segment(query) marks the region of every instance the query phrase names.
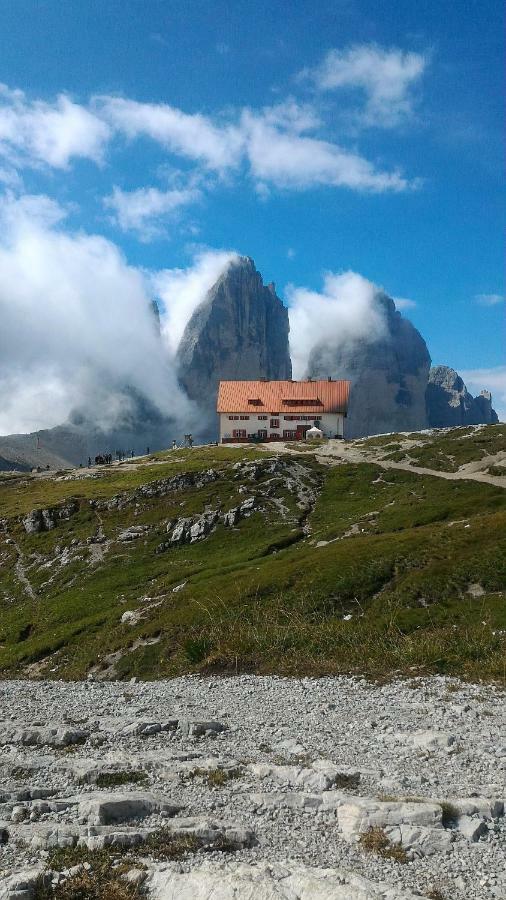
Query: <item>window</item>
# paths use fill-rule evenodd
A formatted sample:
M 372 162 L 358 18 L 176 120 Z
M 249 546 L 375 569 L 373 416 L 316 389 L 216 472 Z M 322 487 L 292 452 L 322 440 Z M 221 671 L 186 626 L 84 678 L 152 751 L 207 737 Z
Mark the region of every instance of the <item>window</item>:
M 240 418 L 240 420 L 249 420 L 249 415 L 241 415 Z
M 293 430 L 284 430 L 283 433 L 283 437 L 286 439 L 291 439 L 295 438 L 296 434 L 297 433 Z
M 258 438 L 262 440 L 266 439 L 267 437 L 267 430 L 265 429 L 259 429 L 258 432 Z
M 266 416 L 268 415 L 259 415 L 258 418 L 258 420 L 264 420 L 266 421 L 268 417 Z
M 270 428 L 279 428 L 279 419 L 271 419 L 270 422 Z
M 229 415 L 228 418 L 230 420 L 238 420 L 239 418 L 239 416 L 237 415 Z
M 246 430 L 244 429 L 234 429 L 233 432 L 233 437 L 236 438 L 246 438 Z

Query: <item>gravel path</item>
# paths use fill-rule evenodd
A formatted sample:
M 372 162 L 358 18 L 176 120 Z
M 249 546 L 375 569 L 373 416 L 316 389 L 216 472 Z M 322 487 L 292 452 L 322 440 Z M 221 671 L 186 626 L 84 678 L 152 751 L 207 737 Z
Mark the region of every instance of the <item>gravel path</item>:
M 16 868 L 43 864 L 49 846 L 66 838 L 100 846 L 111 831 L 140 837 L 164 824 L 189 829 L 204 843 L 211 832 L 236 842 L 235 854 L 203 849 L 180 863 L 150 864 L 145 889 L 153 897 L 185 897 L 183 880 L 194 876 L 193 897 L 206 897 L 203 881 L 242 884 L 265 862 L 272 864 L 264 877 L 282 884 L 288 866 L 291 878 L 304 885 L 293 897 L 401 898 L 438 892 L 446 900 L 482 900 L 506 897 L 506 822 L 502 805 L 506 795 L 506 706 L 501 689 L 437 677 L 377 685 L 353 678 L 301 679 L 242 676 L 228 679 L 188 677 L 150 683 L 13 681 L 1 682 L 0 834 L 3 827 L 7 842 L 0 846 L 0 865 L 5 883 Z M 361 835 L 379 826 L 392 845 L 403 845 L 404 863 L 364 848 Z M 98 776 L 133 769 L 146 773 L 146 782 L 98 790 Z M 368 887 L 329 888 L 338 869 L 366 879 Z M 222 897 L 293 896 L 285 893 L 225 893 Z M 179 893 L 168 893 L 166 880 L 182 879 Z M 376 893 L 375 884 L 392 885 L 392 893 Z M 327 893 L 318 893 L 314 879 L 325 881 Z
M 479 465 L 485 468 L 490 465 L 498 463 L 504 459 L 503 452 L 463 466 L 457 472 L 449 472 L 412 465 L 408 462 L 381 459 L 381 450 L 361 450 L 355 445 L 335 440 L 329 440 L 320 447 L 315 447 L 315 455 L 318 462 L 329 465 L 339 465 L 343 463 L 371 463 L 386 469 L 398 469 L 425 476 L 431 476 L 448 480 L 470 480 L 490 484 L 496 487 L 506 489 L 506 479 L 502 476 L 493 476 L 477 469 Z M 268 452 L 289 453 L 298 456 L 298 451 L 282 442 L 272 442 L 261 447 Z

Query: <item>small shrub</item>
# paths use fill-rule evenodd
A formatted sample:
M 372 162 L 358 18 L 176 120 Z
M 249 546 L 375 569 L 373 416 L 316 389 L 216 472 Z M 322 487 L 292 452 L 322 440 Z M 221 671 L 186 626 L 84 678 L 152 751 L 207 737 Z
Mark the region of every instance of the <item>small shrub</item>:
M 99 788 L 109 788 L 126 784 L 141 784 L 146 782 L 148 777 L 145 772 L 138 770 L 130 771 L 104 772 L 99 774 L 96 780 L 96 786 Z
M 204 638 L 198 638 L 196 639 L 190 638 L 185 641 L 184 648 L 184 653 L 188 661 L 193 664 L 197 665 L 205 660 L 209 656 L 211 649 L 211 645 L 210 641 Z
M 104 869 L 94 870 L 85 869 L 67 878 L 55 886 L 45 887 L 42 878 L 36 887 L 33 900 L 138 900 L 141 896 L 139 887 L 127 882 L 113 869 L 109 867 Z
M 407 857 L 406 852 L 401 844 L 393 844 L 385 833 L 384 829 L 378 826 L 372 826 L 368 831 L 363 833 L 360 837 L 360 843 L 363 848 L 380 856 L 383 858 L 392 859 L 400 863 L 407 863 Z
M 242 770 L 238 768 L 234 768 L 226 770 L 217 768 L 209 770 L 197 767 L 188 772 L 183 775 L 182 780 L 192 780 L 196 778 L 200 778 L 210 787 L 220 787 L 233 780 L 242 776 Z
M 149 836 L 143 846 L 143 852 L 158 860 L 178 860 L 190 853 L 194 853 L 201 849 L 201 843 L 195 835 L 189 834 L 175 834 L 165 828 L 161 828 Z
M 437 888 L 433 888 L 426 892 L 426 897 L 430 900 L 446 900 L 445 896 L 441 890 Z
M 78 865 L 83 866 L 82 870 L 67 878 L 55 886 L 45 884 L 44 875 L 39 878 L 36 885 L 33 900 L 138 900 L 141 896 L 139 887 L 124 880 L 122 876 L 132 868 L 145 868 L 143 864 L 135 860 L 127 851 L 120 848 L 97 850 L 90 850 L 84 846 L 57 848 L 50 852 L 47 861 L 47 869 L 60 872 Z

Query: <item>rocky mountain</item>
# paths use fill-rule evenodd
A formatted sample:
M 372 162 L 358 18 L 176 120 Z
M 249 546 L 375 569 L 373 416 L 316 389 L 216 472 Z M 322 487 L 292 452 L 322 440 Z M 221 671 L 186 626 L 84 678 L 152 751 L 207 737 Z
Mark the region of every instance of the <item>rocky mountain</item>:
M 93 419 L 91 410 L 74 412 L 65 424 L 27 434 L 0 436 L 0 471 L 14 469 L 20 470 L 35 467 L 56 469 L 70 465 L 87 464 L 88 457 L 94 458 L 96 454 L 113 453 L 118 449 L 128 454 L 133 450 L 136 455 L 146 452 L 147 447 L 153 450 L 168 446 L 173 436 L 171 429 L 172 421 L 162 416 L 154 406 L 131 389 L 126 393 L 128 401 L 128 413 L 109 430 L 98 428 Z
M 189 397 L 200 405 L 207 415 L 214 434 L 214 412 L 219 380 L 254 379 L 264 377 L 270 380 L 290 379 L 292 371 L 288 339 L 289 327 L 288 312 L 277 295 L 273 283 L 265 285 L 251 257 L 240 257 L 226 269 L 210 290 L 187 324 L 177 354 L 179 380 Z
M 315 378 L 330 377 L 352 381 L 350 405 L 345 433 L 348 438 L 395 431 L 419 430 L 427 427 L 427 419 L 425 395 L 431 359 L 425 341 L 415 327 L 397 311 L 393 300 L 383 293 L 377 293 L 376 302 L 381 308 L 386 325 L 386 336 L 376 340 L 356 340 L 340 343 L 337 347 L 331 343 L 321 343 L 312 349 L 308 364 L 308 376 Z
M 476 398 L 471 395 L 462 379 L 455 370 L 446 366 L 437 366 L 430 369 L 426 396 L 427 404 L 428 422 L 431 427 L 438 427 L 483 424 L 494 424 L 498 422 L 498 415 L 492 407 L 492 395 L 484 389 Z
M 172 419 L 163 418 L 151 402 L 127 385 L 118 385 L 116 407 L 125 410 L 120 422 L 108 430 L 98 428 L 94 419 L 94 407 L 76 410 L 65 424 L 30 434 L 0 436 L 0 470 L 25 469 L 34 466 L 60 468 L 66 464 L 86 464 L 88 457 L 118 449 L 140 453 L 167 447 L 174 437 L 180 439 L 183 426 L 193 430 L 197 440 L 216 440 L 215 403 L 219 379 L 256 379 L 283 380 L 291 378 L 288 311 L 276 294 L 274 283 L 265 284 L 251 257 L 238 257 L 217 280 L 187 323 L 177 354 L 178 375 L 182 388 L 201 410 L 201 429 L 190 423 L 176 426 Z M 387 326 L 384 338 L 321 343 L 311 349 L 307 377 L 349 379 L 353 385 L 345 434 L 349 438 L 395 431 L 414 431 L 430 427 L 496 423 L 498 419 L 488 390 L 473 398 L 457 372 L 443 365 L 430 369 L 431 360 L 424 339 L 414 326 L 397 311 L 393 300 L 379 291 L 375 298 Z M 160 331 L 159 311 L 155 303 L 152 308 L 156 330 Z

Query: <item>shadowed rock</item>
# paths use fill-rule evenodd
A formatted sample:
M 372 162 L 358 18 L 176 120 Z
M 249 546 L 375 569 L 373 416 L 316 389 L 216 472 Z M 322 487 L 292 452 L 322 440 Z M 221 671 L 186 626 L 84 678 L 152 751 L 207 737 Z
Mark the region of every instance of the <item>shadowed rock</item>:
M 476 424 L 494 424 L 498 422 L 498 415 L 492 407 L 492 395 L 484 389 L 477 397 L 473 397 L 468 390 L 463 380 L 454 369 L 444 366 L 431 367 L 427 389 L 427 405 L 429 425 L 433 427 L 441 427 L 471 425 Z
M 344 341 L 338 344 L 322 342 L 312 349 L 308 364 L 308 376 L 317 379 L 330 377 L 352 381 L 348 416 L 345 426 L 345 437 L 350 438 L 395 431 L 418 430 L 427 427 L 425 395 L 430 364 L 430 356 L 424 339 L 414 326 L 397 311 L 393 300 L 383 293 L 378 293 L 374 299 L 385 321 L 385 337 L 371 340 L 364 339 Z

